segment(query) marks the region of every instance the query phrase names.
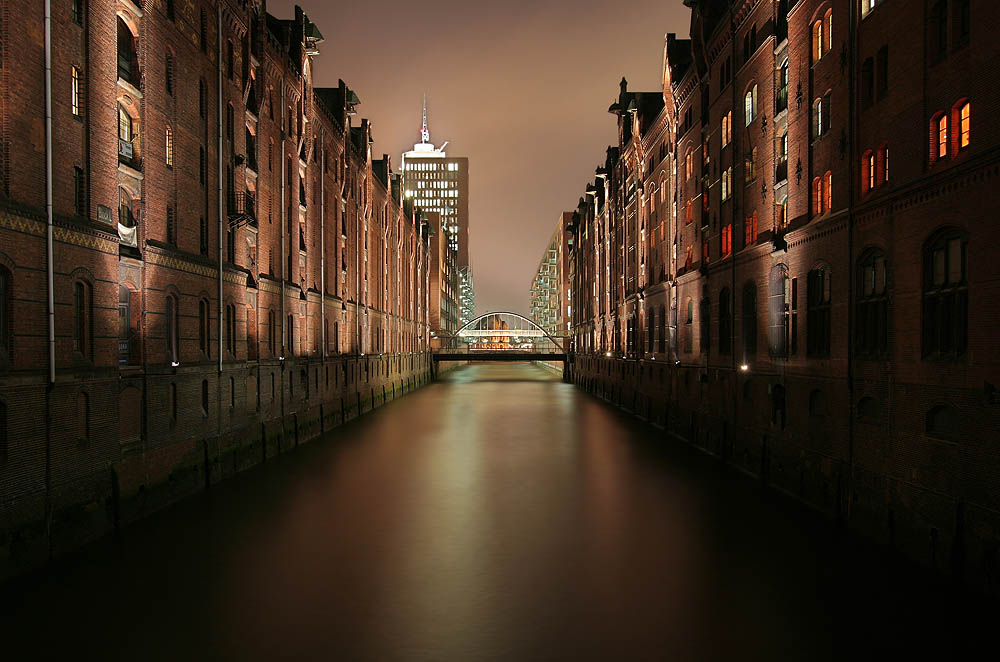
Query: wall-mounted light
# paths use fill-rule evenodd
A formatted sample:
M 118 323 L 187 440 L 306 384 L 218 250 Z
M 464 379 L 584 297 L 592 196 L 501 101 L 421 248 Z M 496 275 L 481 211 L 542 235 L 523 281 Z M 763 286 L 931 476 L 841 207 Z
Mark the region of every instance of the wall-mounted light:
M 171 364 L 172 367 L 175 368 L 180 366 L 180 363 L 176 361 L 173 361 Z
M 741 372 L 747 372 L 750 370 L 750 366 L 747 364 L 742 364 L 740 367 Z

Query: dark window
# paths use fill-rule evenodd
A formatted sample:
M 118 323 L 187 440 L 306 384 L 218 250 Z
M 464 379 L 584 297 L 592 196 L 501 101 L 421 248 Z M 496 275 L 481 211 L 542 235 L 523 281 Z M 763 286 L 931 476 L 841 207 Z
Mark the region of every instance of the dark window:
M 719 301 L 719 350 L 721 354 L 727 355 L 731 353 L 732 339 L 732 307 L 730 293 L 729 289 L 724 289 L 720 292 Z
M 166 301 L 166 344 L 168 360 L 174 363 L 179 362 L 179 343 L 178 312 L 177 299 L 172 295 L 168 295 Z
M 294 335 L 294 316 L 288 313 L 287 318 L 287 351 L 290 356 L 295 356 Z
M 228 351 L 231 355 L 235 355 L 236 323 L 235 305 L 229 304 L 226 309 L 226 346 Z
M 788 357 L 789 340 L 791 296 L 787 266 L 780 264 L 772 268 L 769 279 L 769 304 L 768 308 L 769 318 L 768 324 L 769 330 L 769 353 L 775 357 Z
M 199 230 L 200 254 L 207 256 L 209 251 L 208 240 L 208 225 L 204 216 L 201 216 L 199 220 L 200 224 Z
M 969 39 L 971 28 L 971 0 L 956 0 L 954 14 L 954 41 L 956 47 L 967 43 Z
M 831 338 L 831 279 L 829 269 L 823 265 L 809 272 L 807 287 L 807 355 L 814 357 L 826 357 L 830 356 Z
M 667 333 L 666 306 L 661 306 L 659 310 L 659 352 L 666 355 L 667 349 Z
M 86 190 L 84 172 L 80 167 L 74 167 L 74 207 L 77 215 L 83 217 L 87 217 Z
M 9 358 L 12 353 L 12 335 L 13 331 L 12 312 L 12 277 L 10 271 L 0 264 L 0 357 Z
M 886 356 L 888 349 L 888 328 L 889 314 L 887 262 L 883 253 L 873 252 L 863 258 L 859 264 L 855 336 L 857 353 L 861 356 L 876 357 Z
M 877 56 L 877 94 L 879 102 L 886 97 L 888 93 L 889 78 L 888 65 L 889 59 L 888 46 L 884 45 L 879 50 Z
M 949 440 L 957 440 L 960 423 L 960 418 L 957 410 L 948 406 L 942 405 L 934 407 L 928 411 L 925 417 L 925 433 L 929 436 Z
M 276 327 L 274 311 L 268 311 L 268 349 L 270 355 L 273 359 L 275 347 Z
M 771 390 L 772 402 L 772 416 L 771 421 L 773 426 L 779 429 L 785 429 L 787 417 L 786 412 L 786 393 L 783 385 L 774 385 Z
M 931 41 L 930 52 L 933 60 L 938 60 L 944 57 L 947 51 L 947 36 L 948 32 L 947 9 L 947 4 L 946 0 L 940 0 L 933 5 L 930 13 L 929 22 L 929 33 Z
M 199 302 L 199 348 L 202 354 L 206 357 L 210 357 L 210 305 L 207 299 L 201 299 Z
M 174 89 L 174 55 L 168 51 L 165 57 L 165 90 L 168 95 L 173 95 Z
M 864 62 L 862 66 L 861 77 L 861 98 L 863 107 L 867 108 L 874 103 L 874 59 L 869 57 Z
M 167 243 L 176 245 L 177 241 L 176 222 L 174 206 L 168 206 L 166 211 L 167 234 L 166 239 Z
M 205 148 L 202 145 L 199 152 L 199 178 L 201 186 L 204 187 L 207 183 L 207 161 Z
M 71 10 L 72 20 L 75 24 L 83 26 L 83 6 L 84 0 L 72 0 Z
M 203 380 L 201 384 L 201 404 L 203 416 L 208 416 L 209 410 L 209 399 L 208 384 L 207 380 Z
M 684 338 L 684 352 L 688 353 L 692 352 L 693 337 L 693 301 L 691 298 L 687 298 L 685 304 L 685 315 Z
M 169 20 L 174 21 L 175 19 L 175 0 L 166 0 L 165 7 L 166 15 Z
M 207 89 L 204 80 L 199 80 L 199 115 L 203 120 L 207 118 Z
M 787 59 L 781 66 L 778 73 L 778 82 L 775 103 L 775 112 L 779 113 L 787 109 L 788 95 L 789 67 Z
M 956 231 L 942 233 L 926 246 L 924 254 L 923 325 L 923 353 L 925 357 L 957 357 L 964 354 L 967 346 L 968 322 L 967 239 Z
M 742 336 L 744 357 L 748 359 L 756 356 L 757 348 L 757 329 L 756 288 L 753 283 L 747 282 L 743 288 L 742 303 Z
M 76 281 L 74 285 L 74 350 L 86 357 L 90 357 L 92 348 L 92 296 L 90 284 L 82 281 Z
M 118 16 L 117 23 L 117 69 L 118 77 L 126 81 L 137 88 L 141 87 L 137 54 L 137 39 L 123 19 Z
M 200 46 L 203 53 L 207 53 L 207 19 L 205 10 L 201 8 L 200 19 Z
M 865 396 L 859 401 L 857 409 L 857 416 L 860 421 L 871 423 L 878 423 L 881 419 L 881 409 L 879 401 L 873 397 Z

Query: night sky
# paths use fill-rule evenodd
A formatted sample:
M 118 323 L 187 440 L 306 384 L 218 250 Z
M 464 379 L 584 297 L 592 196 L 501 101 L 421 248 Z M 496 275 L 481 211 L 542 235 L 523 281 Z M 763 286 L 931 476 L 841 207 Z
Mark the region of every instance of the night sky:
M 448 153 L 470 158 L 470 240 L 479 312 L 506 310 L 528 313 L 530 283 L 561 211 L 573 209 L 609 144 L 616 142 L 616 123 L 606 111 L 616 96 L 622 75 L 628 78 L 631 90 L 659 90 L 665 33 L 687 34 L 689 11 L 680 0 L 634 0 L 628 4 L 599 0 L 509 0 L 500 3 L 465 0 L 386 1 L 345 3 L 326 0 L 298 0 L 326 38 L 314 68 L 317 86 L 335 86 L 340 77 L 360 96 L 359 116 L 372 120 L 376 158 L 387 152 L 398 170 L 401 153 L 419 139 L 422 96 L 427 93 L 432 143 L 450 142 Z M 291 18 L 295 1 L 270 0 L 267 11 L 281 18 Z

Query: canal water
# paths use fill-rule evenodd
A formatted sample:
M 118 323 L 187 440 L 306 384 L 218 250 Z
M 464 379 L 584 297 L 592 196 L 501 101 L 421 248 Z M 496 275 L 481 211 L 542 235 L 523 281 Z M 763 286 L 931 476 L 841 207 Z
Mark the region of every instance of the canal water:
M 469 365 L 316 441 L 232 479 L 22 580 L 1 587 L 0 646 L 5 659 L 250 660 L 805 660 L 895 658 L 911 653 L 957 659 L 992 635 L 997 613 L 839 531 L 813 513 L 763 491 L 752 481 L 567 384 L 541 366 Z

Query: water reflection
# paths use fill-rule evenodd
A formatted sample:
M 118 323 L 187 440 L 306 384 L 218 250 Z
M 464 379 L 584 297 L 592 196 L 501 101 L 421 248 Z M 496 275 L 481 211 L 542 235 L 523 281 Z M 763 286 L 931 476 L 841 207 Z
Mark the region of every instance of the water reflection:
M 530 365 L 476 365 L 457 370 L 443 380 L 331 434 L 127 530 L 121 539 L 98 544 L 29 580 L 5 588 L 1 638 L 39 658 L 62 649 L 78 657 L 117 657 L 121 659 L 366 660 L 852 659 L 909 648 L 953 657 L 995 614 L 958 600 L 917 572 L 893 571 L 869 551 L 791 504 L 765 496 L 747 479 L 730 475 L 706 458 Z

